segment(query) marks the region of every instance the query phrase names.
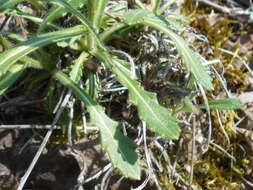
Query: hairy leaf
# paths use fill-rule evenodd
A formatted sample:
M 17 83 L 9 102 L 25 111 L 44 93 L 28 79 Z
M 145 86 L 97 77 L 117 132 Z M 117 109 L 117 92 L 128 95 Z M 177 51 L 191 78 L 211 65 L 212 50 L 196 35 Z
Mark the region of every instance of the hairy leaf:
M 106 6 L 108 2 L 108 0 L 88 0 L 88 18 L 93 28 L 98 32 L 99 28 L 101 24 L 102 19 L 104 15 L 104 11 Z M 89 49 L 95 49 L 96 47 L 96 39 L 95 39 L 93 34 L 89 34 Z
M 104 15 L 104 10 L 108 2 L 108 0 L 88 0 L 88 18 L 93 27 L 93 28 L 98 29 L 101 23 L 101 21 Z
M 92 25 L 91 25 L 83 14 L 69 4 L 64 0 L 48 0 L 51 2 L 65 8 L 67 10 L 75 16 L 87 29 L 91 34 L 96 41 L 98 45 L 101 49 L 102 50 L 106 50 L 100 39 Z
M 145 9 L 147 7 L 139 0 L 133 0 L 133 3 L 138 7 L 142 9 Z
M 161 1 L 162 0 L 151 0 L 152 11 L 155 13 L 157 13 L 158 8 L 160 7 Z
M 17 9 L 10 9 L 8 12 L 8 14 L 15 16 L 19 16 L 34 22 L 35 23 L 39 24 L 40 26 L 43 22 L 43 19 L 40 18 L 25 12 L 23 10 Z M 49 26 L 55 29 L 62 29 L 58 26 L 50 23 L 45 23 Z
M 98 127 L 100 130 L 102 145 L 103 149 L 107 152 L 113 165 L 117 168 L 127 177 L 135 179 L 140 179 L 140 175 L 141 173 L 140 169 L 140 165 L 137 153 L 135 152 L 136 144 L 127 137 L 123 135 L 120 131 L 120 127 L 118 122 L 112 120 L 104 113 L 104 109 L 90 98 L 84 91 L 64 74 L 58 70 L 54 75 L 60 82 L 72 90 L 75 95 L 82 101 L 86 104 L 88 112 L 89 112 L 92 124 Z
M 84 67 L 84 61 L 86 61 L 88 56 L 89 55 L 85 52 L 83 52 L 75 62 L 73 68 L 70 73 L 70 76 L 71 80 L 75 81 L 73 82 L 78 82 L 80 79 L 82 75 L 83 65 Z
M 23 0 L 0 0 L 0 12 L 4 11 L 9 8 L 11 8 L 17 4 L 18 3 L 22 1 Z
M 47 8 L 46 3 L 44 0 L 28 0 L 32 5 L 39 9 L 46 9 Z
M 99 127 L 101 135 L 102 146 L 109 155 L 110 159 L 115 167 L 119 169 L 125 176 L 136 179 L 140 179 L 140 169 L 138 157 L 135 151 L 136 144 L 132 142 L 129 138 L 123 135 L 120 130 L 121 128 L 118 123 L 112 120 L 104 114 L 104 110 L 101 106 L 95 105 L 91 105 L 93 106 L 88 106 L 88 112 L 90 113 L 91 121 L 95 126 Z
M 175 118 L 171 116 L 171 114 L 169 110 L 159 105 L 156 98 L 156 94 L 142 90 L 138 82 L 130 78 L 129 74 L 123 69 L 121 63 L 118 62 L 117 59 L 113 59 L 108 55 L 102 53 L 98 53 L 98 55 L 112 70 L 114 74 L 116 74 L 117 78 L 124 86 L 128 88 L 130 96 L 130 102 L 136 106 L 138 110 L 138 114 L 141 120 L 147 122 L 149 129 L 158 134 L 168 139 L 178 139 L 180 131 L 179 127 Z
M 55 20 L 63 16 L 68 12 L 60 6 L 55 5 L 53 6 L 49 9 L 47 16 L 45 17 L 47 18 L 45 18 L 43 23 L 39 29 L 39 31 L 42 31 L 48 23 L 49 24 L 50 24 Z M 69 4 L 75 8 L 79 8 L 86 4 L 87 2 L 87 0 L 67 0 L 65 1 L 69 3 Z
M 168 36 L 173 40 L 178 51 L 182 56 L 184 63 L 188 69 L 193 75 L 198 83 L 204 87 L 205 88 L 211 90 L 212 88 L 212 79 L 207 73 L 204 67 L 201 63 L 199 58 L 188 46 L 186 41 L 178 35 L 168 28 L 169 23 L 164 17 L 160 16 L 158 16 L 149 11 L 145 10 L 133 10 L 126 13 L 123 17 L 123 18 L 127 23 L 131 25 L 136 24 L 141 24 L 149 26 L 154 28 L 162 32 Z
M 13 8 L 16 4 L 21 2 L 25 0 L 0 0 L 0 11 L 4 11 L 10 8 Z M 39 9 L 40 8 L 46 8 L 45 2 L 41 0 L 28 0 L 29 2 L 37 8 Z
M 60 101 L 56 99 L 57 95 L 56 87 L 55 83 L 52 81 L 50 81 L 45 92 L 46 92 L 45 95 L 45 103 L 47 106 L 49 112 L 53 113 L 53 111 L 56 105 L 57 101 Z
M 169 0 L 161 6 L 157 12 L 159 15 L 163 13 L 166 9 L 172 5 L 176 0 Z
M 117 67 L 113 68 L 114 73 L 118 75 L 118 80 L 128 88 L 130 95 L 130 99 L 131 103 L 137 106 L 138 112 L 140 119 L 146 121 L 148 125 L 149 129 L 166 138 L 171 139 L 178 139 L 180 130 L 178 126 L 176 119 L 171 116 L 169 110 L 159 105 L 156 98 L 156 94 L 142 90 L 137 82 L 137 81 L 131 79 L 127 74 Z
M 243 104 L 239 99 L 233 98 L 228 98 L 226 99 L 222 99 L 210 101 L 208 102 L 210 109 L 229 110 L 232 109 L 236 109 L 242 106 Z M 200 108 L 205 108 L 205 105 L 199 105 L 201 106 L 197 106 Z
M 10 67 L 12 65 L 18 60 L 28 54 L 34 51 L 43 46 L 53 43 L 71 38 L 82 34 L 86 29 L 83 27 L 74 27 L 72 28 L 66 29 L 41 35 L 37 37 L 33 38 L 30 39 L 24 42 L 23 42 L 16 46 L 7 50 L 0 54 L 0 76 L 7 72 L 7 71 Z
M 0 95 L 2 95 L 16 80 L 20 77 L 23 72 L 25 68 L 24 65 L 16 64 L 14 65 L 9 69 L 7 73 L 0 78 Z

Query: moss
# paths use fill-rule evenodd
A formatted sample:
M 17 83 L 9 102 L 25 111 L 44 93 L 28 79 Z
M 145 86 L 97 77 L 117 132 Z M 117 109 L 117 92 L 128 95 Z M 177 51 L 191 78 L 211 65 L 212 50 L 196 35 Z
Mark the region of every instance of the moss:
M 212 190 L 217 189 L 238 189 L 242 186 L 240 178 L 241 174 L 242 173 L 235 172 L 235 168 L 239 169 L 240 167 L 236 165 L 232 168 L 231 165 L 232 164 L 230 159 L 225 156 L 222 152 L 213 147 L 210 147 L 210 151 L 206 154 L 202 161 L 199 161 L 199 162 L 195 164 L 194 171 L 194 182 L 198 184 L 203 188 L 201 189 L 208 189 Z
M 61 130 L 55 130 L 52 135 L 50 139 L 49 144 L 66 144 L 67 142 L 67 135 Z
M 209 146 L 209 151 L 203 155 L 196 155 L 197 159 L 194 163 L 194 167 L 193 184 L 196 189 L 211 190 L 236 190 L 244 188 L 244 182 L 240 179 L 247 174 L 249 168 L 251 168 L 251 162 L 250 155 L 246 154 L 242 147 L 247 143 L 244 137 L 237 135 L 233 129 L 237 121 L 241 120 L 236 111 L 232 110 L 225 111 L 219 112 L 219 116 L 221 120 L 223 129 L 221 128 L 216 111 L 212 111 L 211 114 L 213 126 L 213 133 L 212 138 L 214 142 L 222 146 L 227 152 L 235 157 L 236 161 L 231 160 L 225 153 L 213 146 Z M 185 0 L 185 3 L 182 5 L 181 10 L 184 14 L 188 15 L 191 26 L 198 29 L 198 32 L 204 35 L 208 38 L 209 43 L 199 42 L 194 42 L 194 48 L 198 49 L 201 54 L 209 59 L 220 59 L 224 67 L 223 69 L 220 65 L 214 65 L 217 71 L 221 74 L 224 68 L 224 77 L 227 81 L 228 89 L 236 93 L 241 92 L 248 88 L 248 84 L 245 80 L 248 74 L 244 65 L 238 64 L 238 60 L 234 55 L 230 55 L 221 51 L 220 48 L 227 49 L 236 55 L 240 55 L 242 60 L 248 60 L 249 56 L 240 52 L 239 45 L 235 43 L 231 45 L 231 36 L 238 35 L 236 28 L 238 25 L 237 21 L 229 19 L 227 15 L 221 14 L 214 14 L 210 8 L 200 7 L 191 0 Z M 180 157 L 176 170 L 182 177 L 181 181 L 187 186 L 189 179 L 189 172 L 184 168 L 189 158 L 185 157 Z M 177 189 L 174 181 L 169 178 L 170 174 L 165 169 L 163 172 L 158 174 L 161 185 L 164 189 Z M 212 100 L 216 95 L 221 95 L 223 90 L 220 82 L 216 77 L 213 81 L 214 89 L 212 97 L 210 92 L 207 97 Z M 166 169 L 166 162 L 162 161 L 164 167 Z M 213 54 L 207 50 L 213 50 Z M 223 140 L 226 138 L 230 139 L 227 141 Z

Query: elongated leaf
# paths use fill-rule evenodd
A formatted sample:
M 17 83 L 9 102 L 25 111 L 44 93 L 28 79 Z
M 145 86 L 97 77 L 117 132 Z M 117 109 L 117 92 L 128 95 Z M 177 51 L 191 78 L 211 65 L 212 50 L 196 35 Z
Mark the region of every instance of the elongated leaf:
M 101 23 L 101 21 L 104 15 L 104 10 L 108 2 L 108 0 L 88 0 L 88 18 L 94 29 L 99 29 L 99 27 Z
M 14 8 L 12 7 L 16 5 L 16 4 L 21 2 L 25 0 L 0 0 L 0 11 L 3 11 L 9 8 Z M 40 0 L 27 0 L 37 8 L 39 9 L 40 8 L 46 8 L 45 4 L 46 3 Z
M 189 97 L 185 97 L 182 101 L 182 103 L 184 106 L 178 109 L 180 109 L 181 112 L 181 110 L 185 112 L 196 113 L 198 111 L 197 106 L 193 105 L 193 104 Z
M 126 24 L 124 23 L 118 23 L 120 24 L 116 24 L 109 29 L 105 31 L 100 34 L 100 39 L 104 42 L 114 38 L 121 37 L 124 35 L 121 35 L 119 31 L 124 31 L 122 30 L 126 29 L 130 27 Z
M 117 6 L 108 7 L 107 12 L 109 12 L 111 14 L 119 12 L 126 11 L 128 10 L 128 2 L 126 1 L 119 1 L 117 4 Z
M 27 67 L 34 67 L 35 65 L 36 69 L 38 65 L 43 65 L 40 62 L 33 58 L 26 56 L 19 58 L 20 65 L 21 64 L 27 65 Z M 17 35 L 19 34 L 10 33 L 8 36 L 8 38 L 14 41 L 23 42 L 26 40 L 23 36 Z M 12 44 L 6 39 L 2 36 L 0 34 L 0 43 L 5 47 L 3 48 L 7 49 L 11 48 L 13 44 Z M 54 65 L 50 64 L 50 61 L 47 61 L 49 60 L 44 58 L 42 59 L 45 67 L 46 64 L 48 70 L 54 69 Z M 34 54 L 35 57 L 37 52 L 33 52 Z M 40 68 L 38 69 L 42 69 L 44 68 Z
M 97 33 L 101 24 L 102 19 L 104 15 L 104 11 L 106 6 L 108 2 L 108 0 L 88 0 L 88 18 L 92 26 L 95 30 Z M 89 49 L 95 49 L 96 47 L 96 41 L 93 34 L 89 34 Z
M 53 43 L 71 38 L 75 36 L 81 35 L 85 30 L 85 28 L 83 27 L 72 27 L 74 28 L 65 29 L 60 31 L 44 34 L 34 38 L 32 38 L 0 54 L 0 76 L 5 73 L 10 67 L 13 64 L 18 60 L 28 54 L 43 46 Z
M 172 26 L 170 27 L 179 32 L 183 32 L 184 30 L 184 29 L 181 25 L 181 24 L 177 19 L 173 18 L 166 18 L 166 22 L 170 24 L 168 25 Z
M 56 91 L 56 86 L 54 82 L 52 81 L 51 80 L 47 86 L 46 93 L 44 99 L 45 99 L 45 103 L 47 106 L 49 112 L 53 113 L 55 107 L 57 102 L 58 102 L 57 98 L 56 97 L 57 92 Z
M 0 0 L 0 12 L 4 11 L 9 8 L 11 8 L 17 4 L 18 3 L 22 1 L 23 0 Z
M 171 0 L 167 1 L 162 7 L 161 6 L 157 12 L 159 15 L 163 13 L 167 8 L 173 4 L 176 0 Z
M 139 0 L 133 0 L 133 2 L 136 6 L 137 5 L 138 8 L 144 9 L 147 7 Z
M 169 110 L 159 105 L 156 98 L 156 94 L 142 90 L 140 86 L 137 81 L 131 79 L 128 73 L 122 69 L 122 65 L 115 59 L 114 60 L 104 53 L 99 52 L 98 55 L 112 70 L 114 74 L 116 74 L 117 78 L 124 86 L 128 88 L 130 96 L 130 100 L 132 104 L 134 104 L 137 108 L 140 119 L 146 121 L 150 130 L 168 139 L 178 139 L 180 131 L 179 127 L 175 118 L 171 116 L 171 114 Z
M 54 6 L 50 8 L 46 17 L 47 18 L 45 18 L 43 23 L 39 29 L 39 31 L 41 31 L 45 28 L 46 24 L 50 24 L 55 20 L 63 16 L 68 12 L 60 6 L 56 5 L 54 5 Z M 75 8 L 79 8 L 86 4 L 87 2 L 87 0 L 67 0 L 65 1 L 69 3 L 69 4 Z
M 232 109 L 237 109 L 243 105 L 243 104 L 239 99 L 233 98 L 228 98 L 226 99 L 222 99 L 210 101 L 208 102 L 210 109 L 229 110 Z M 205 106 L 203 105 L 201 105 L 197 107 L 201 108 L 205 108 Z
M 157 11 L 160 6 L 161 0 L 151 0 L 152 11 L 155 13 L 157 13 Z
M 28 0 L 30 3 L 38 9 L 46 9 L 46 2 L 43 0 Z
M 78 82 L 80 79 L 82 75 L 82 70 L 84 65 L 84 61 L 86 61 L 88 56 L 89 55 L 85 52 L 83 52 L 75 62 L 73 69 L 71 70 L 70 75 L 71 80 L 75 81 L 73 82 Z
M 16 80 L 20 77 L 23 72 L 25 68 L 24 65 L 23 65 L 18 64 L 14 65 L 9 69 L 7 73 L 0 78 L 0 95 L 2 95 Z
M 53 3 L 65 8 L 65 9 L 71 13 L 78 18 L 81 23 L 82 21 L 82 23 L 93 36 L 94 39 L 96 40 L 97 44 L 101 49 L 102 50 L 106 50 L 95 30 L 91 24 L 88 21 L 83 14 L 69 4 L 64 0 L 49 0 L 49 2 Z
M 203 86 L 205 88 L 211 90 L 212 88 L 212 79 L 207 73 L 203 65 L 201 64 L 198 56 L 194 54 L 194 53 L 188 46 L 186 41 L 167 27 L 169 23 L 168 23 L 164 17 L 155 15 L 155 14 L 146 10 L 133 10 L 124 15 L 123 18 L 127 23 L 131 25 L 136 24 L 141 24 L 149 26 L 154 28 L 162 32 L 168 36 L 173 40 L 178 51 L 182 56 L 184 63 L 188 69 L 193 75 L 199 84 Z
M 10 9 L 8 12 L 8 14 L 15 16 L 19 16 L 27 19 L 34 22 L 35 23 L 42 25 L 41 24 L 43 23 L 43 19 L 40 18 L 25 12 L 19 9 Z M 58 29 L 62 29 L 59 26 L 49 23 L 47 25 L 53 28 Z
M 156 98 L 156 94 L 152 93 L 142 90 L 137 82 L 138 81 L 133 80 L 124 72 L 117 67 L 113 68 L 114 73 L 118 75 L 118 80 L 128 88 L 130 95 L 130 101 L 136 106 L 138 110 L 138 114 L 141 120 L 143 120 L 147 122 L 149 128 L 156 133 L 168 139 L 178 139 L 180 130 L 178 126 L 176 119 L 171 116 L 169 110 L 159 105 Z
M 120 131 L 120 127 L 118 123 L 112 120 L 106 116 L 102 107 L 93 105 L 94 106 L 88 106 L 88 112 L 90 113 L 91 121 L 95 126 L 99 127 L 101 135 L 102 145 L 104 149 L 108 154 L 114 166 L 120 170 L 125 176 L 136 179 L 140 179 L 140 169 L 138 157 L 135 151 L 136 144 L 132 142 L 129 138 L 123 135 Z
M 91 122 L 100 129 L 101 138 L 102 144 L 103 149 L 109 154 L 110 159 L 115 167 L 119 169 L 125 176 L 135 179 L 140 179 L 140 168 L 139 161 L 136 151 L 135 153 L 136 144 L 127 137 L 123 135 L 120 131 L 120 127 L 118 123 L 112 120 L 104 113 L 104 109 L 95 102 L 77 85 L 64 74 L 59 71 L 53 75 L 63 84 L 72 90 L 75 95 L 82 101 L 86 104 L 89 114 L 90 114 Z

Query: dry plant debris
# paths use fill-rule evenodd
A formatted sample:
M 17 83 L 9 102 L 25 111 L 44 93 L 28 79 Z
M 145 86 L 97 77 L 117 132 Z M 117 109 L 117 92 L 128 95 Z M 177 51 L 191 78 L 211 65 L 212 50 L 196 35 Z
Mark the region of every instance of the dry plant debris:
M 9 9 L 0 15 L 2 21 L 0 38 L 2 63 L 0 59 L 1 94 L 0 99 L 1 134 L 7 134 L 9 141 L 1 140 L 1 154 L 5 156 L 14 156 L 13 161 L 19 162 L 19 155 L 31 151 L 34 155 L 38 148 L 37 156 L 26 171 L 32 157 L 22 157 L 21 161 L 26 161 L 26 165 L 18 168 L 16 176 L 10 163 L 3 158 L 5 165 L 0 165 L 1 185 L 8 177 L 10 183 L 1 187 L 24 189 L 119 189 L 224 189 L 249 189 L 253 187 L 252 126 L 252 99 L 249 94 L 246 101 L 244 97 L 252 91 L 252 48 L 252 27 L 250 23 L 250 9 L 246 8 L 237 1 L 227 1 L 223 2 L 203 0 L 195 1 L 142 1 L 138 0 L 128 1 L 68 1 L 52 0 L 55 4 L 48 4 L 42 1 L 6 1 Z M 27 52 L 22 52 L 12 59 L 11 55 L 20 50 L 14 45 L 45 32 L 34 39 L 42 46 L 41 39 L 49 37 L 56 41 L 57 35 L 62 35 L 62 41 L 42 47 L 26 56 Z M 21 78 L 7 89 L 3 80 L 5 74 L 17 73 Z M 66 172 L 72 165 L 74 169 L 67 175 L 59 179 L 69 178 L 68 185 L 62 186 L 57 178 L 62 171 L 60 167 Z M 42 155 L 44 164 L 55 164 L 52 170 L 43 170 L 40 164 L 36 170 L 37 159 Z M 54 19 L 46 13 L 49 8 L 49 14 L 57 10 L 59 14 Z M 101 15 L 92 16 L 96 9 L 101 10 Z M 27 62 L 27 70 L 23 71 L 22 64 Z M 17 136 L 8 136 L 14 129 Z M 17 141 L 22 150 L 13 146 Z M 236 97 L 247 104 L 238 109 L 242 104 Z M 20 3 L 11 7 L 8 2 Z M 32 39 L 27 42 L 36 48 Z M 140 181 L 128 179 L 126 177 L 141 179 Z M 66 15 L 60 6 L 69 11 Z M 162 128 L 158 123 L 165 124 L 167 128 Z M 104 152 L 99 144 L 99 138 L 103 145 Z M 35 164 L 35 174 L 30 175 Z M 125 155 L 129 156 L 123 160 L 120 156 Z M 84 26 L 72 28 L 80 23 Z M 116 128 L 120 122 L 123 128 Z M 246 22 L 234 18 L 238 16 Z M 179 13 L 180 8 L 186 17 Z M 10 66 L 20 59 L 17 65 Z M 58 156 L 52 163 L 54 155 Z M 55 29 L 61 31 L 54 34 Z M 31 128 L 19 132 L 23 128 Z M 115 135 L 108 141 L 111 134 Z M 213 89 L 210 82 L 212 77 Z M 52 128 L 47 126 L 52 123 Z

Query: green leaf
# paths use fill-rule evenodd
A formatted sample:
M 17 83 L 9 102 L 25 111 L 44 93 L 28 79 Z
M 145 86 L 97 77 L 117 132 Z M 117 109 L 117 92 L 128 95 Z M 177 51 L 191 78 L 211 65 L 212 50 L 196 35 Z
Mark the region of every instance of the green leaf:
M 105 53 L 98 52 L 98 56 L 109 66 L 118 79 L 124 86 L 128 88 L 130 97 L 130 102 L 136 106 L 138 110 L 138 114 L 141 120 L 144 120 L 148 125 L 149 129 L 158 134 L 168 139 L 178 139 L 180 131 L 179 127 L 175 118 L 171 116 L 171 112 L 167 109 L 159 105 L 156 98 L 156 94 L 142 90 L 138 82 L 130 78 L 129 74 L 122 68 L 122 64 L 117 61 L 117 59 L 112 60 L 110 56 Z
M 107 13 L 108 12 L 111 14 L 124 11 L 128 10 L 128 2 L 126 1 L 119 1 L 117 4 L 117 6 L 113 6 L 107 9 Z
M 0 54 L 0 76 L 7 72 L 10 67 L 18 60 L 28 54 L 34 51 L 43 46 L 53 43 L 71 38 L 82 34 L 86 29 L 83 27 L 78 26 L 80 27 L 75 27 L 58 31 L 45 34 L 39 36 L 34 38 L 32 38 L 24 42 L 23 42 L 16 46 L 7 50 Z
M 120 33 L 120 31 L 124 31 L 129 28 L 130 28 L 127 24 L 123 23 L 118 23 L 112 26 L 107 30 L 106 30 L 99 35 L 101 40 L 104 42 L 109 41 L 109 40 L 115 38 L 124 36 Z M 126 32 L 127 35 L 130 32 Z
M 4 11 L 9 8 L 11 8 L 17 4 L 18 3 L 22 1 L 23 0 L 0 0 L 0 12 Z
M 232 165 L 231 167 L 233 171 L 237 173 L 239 175 L 243 176 L 245 173 L 244 169 L 239 167 L 240 166 L 236 166 Z
M 91 34 L 96 41 L 98 46 L 102 49 L 100 50 L 106 50 L 95 30 L 91 24 L 88 21 L 83 14 L 66 2 L 67 1 L 61 0 L 49 0 L 50 2 L 58 5 L 65 8 L 67 10 L 75 16 L 76 16 L 79 21 L 84 25 Z
M 104 11 L 106 6 L 108 2 L 108 0 L 88 0 L 88 18 L 94 29 L 99 29 L 102 19 L 104 15 Z
M 184 29 L 181 25 L 181 24 L 178 20 L 173 17 L 171 18 L 164 18 L 166 19 L 165 23 L 166 21 L 171 27 L 172 28 L 179 32 L 183 32 L 184 30 Z
M 144 9 L 147 7 L 139 0 L 133 0 L 133 3 L 139 8 Z
M 87 72 L 88 77 L 87 84 L 87 91 L 90 97 L 94 99 L 96 97 L 97 93 L 96 94 L 97 90 L 96 77 L 96 75 L 90 71 Z
M 161 1 L 162 0 L 151 0 L 152 11 L 155 13 L 157 13 L 158 8 L 160 7 Z
M 50 24 L 55 20 L 63 16 L 68 12 L 60 6 L 56 5 L 55 5 L 53 6 L 49 9 L 47 16 L 45 17 L 47 18 L 45 18 L 43 23 L 39 29 L 39 31 L 41 31 L 45 28 L 46 24 Z M 69 3 L 69 4 L 75 8 L 79 8 L 86 4 L 87 2 L 87 0 L 67 0 L 65 1 Z
M 159 8 L 157 12 L 159 15 L 163 13 L 166 9 L 172 5 L 176 0 L 169 0 L 165 3 L 163 4 L 165 5 L 161 5 L 163 6 Z
M 141 24 L 143 21 L 145 16 L 146 17 L 155 17 L 155 15 L 151 12 L 147 10 L 146 10 L 134 9 L 136 10 L 131 10 L 124 14 L 121 14 L 122 17 L 124 21 L 130 25 Z
M 80 81 L 81 75 L 82 77 L 82 72 L 84 64 L 84 63 L 87 59 L 88 58 L 88 54 L 85 52 L 81 53 L 81 54 L 77 60 L 76 59 L 73 67 L 70 73 L 70 74 L 71 81 L 72 79 L 75 83 L 76 82 Z
M 46 2 L 43 0 L 28 0 L 30 3 L 38 9 L 46 9 Z
M 104 113 L 104 109 L 90 98 L 90 97 L 62 72 L 58 71 L 59 72 L 55 72 L 54 77 L 58 79 L 61 83 L 71 89 L 76 96 L 82 101 L 86 104 L 88 112 L 89 112 L 90 116 L 91 123 L 98 127 L 100 130 L 102 145 L 103 149 L 107 152 L 114 167 L 118 168 L 125 176 L 135 179 L 140 179 L 141 170 L 140 169 L 140 165 L 137 153 L 135 152 L 136 144 L 127 137 L 123 135 L 120 131 L 120 127 L 118 122 L 112 120 Z
M 39 75 L 35 77 L 30 79 L 29 82 L 29 83 L 25 88 L 26 91 L 30 91 L 32 90 L 39 85 L 44 81 L 50 78 L 51 78 L 51 76 L 49 72 L 44 72 Z M 29 68 L 29 65 L 28 66 Z
M 7 73 L 0 78 L 0 95 L 2 95 L 16 80 L 20 77 L 23 72 L 25 68 L 25 66 L 24 65 L 16 64 L 14 65 L 9 69 Z
M 176 119 L 172 117 L 168 109 L 165 108 L 159 105 L 156 98 L 156 94 L 142 90 L 137 81 L 133 80 L 124 72 L 118 67 L 114 67 L 113 72 L 119 76 L 117 79 L 128 88 L 130 96 L 130 102 L 136 106 L 137 106 L 138 112 L 140 119 L 146 121 L 148 125 L 149 129 L 162 136 L 168 139 L 178 139 L 180 130 L 178 126 Z
M 56 106 L 56 102 L 58 102 L 56 96 L 57 98 L 56 93 L 57 95 L 56 87 L 55 83 L 52 81 L 50 81 L 49 84 L 48 83 L 45 93 L 46 91 L 45 96 L 45 103 L 49 112 L 53 113 L 54 107 Z
M 232 109 L 236 109 L 240 108 L 243 104 L 239 99 L 233 98 L 228 98 L 226 99 L 222 99 L 210 101 L 208 102 L 210 109 L 229 110 Z M 197 107 L 201 108 L 205 108 L 205 105 L 200 105 Z
M 138 157 L 135 151 L 136 145 L 135 143 L 121 133 L 119 124 L 111 119 L 105 115 L 104 110 L 101 106 L 96 105 L 88 106 L 88 111 L 90 114 L 91 119 L 91 123 L 98 127 L 99 127 L 101 135 L 102 146 L 109 155 L 110 159 L 115 167 L 119 169 L 125 176 L 135 179 L 140 179 L 140 169 Z
M 108 0 L 88 0 L 88 18 L 93 28 L 98 32 L 101 24 L 102 19 L 104 15 L 104 11 L 106 6 L 108 2 Z M 93 34 L 89 34 L 89 49 L 95 49 L 96 47 L 95 39 Z
M 212 79 L 207 73 L 204 66 L 201 63 L 199 58 L 188 46 L 186 41 L 167 27 L 169 24 L 164 17 L 160 16 L 158 16 L 149 11 L 145 10 L 132 10 L 123 16 L 123 18 L 127 23 L 131 25 L 136 24 L 141 24 L 152 27 L 162 32 L 168 36 L 173 40 L 178 51 L 182 56 L 184 63 L 188 69 L 193 75 L 198 83 L 208 90 L 212 90 Z
M 196 105 L 193 105 L 193 104 L 189 97 L 185 97 L 182 101 L 181 103 L 183 104 L 183 107 L 179 109 L 181 111 L 195 113 L 199 110 L 198 109 Z
M 0 11 L 3 11 L 9 8 L 14 8 L 12 7 L 16 5 L 16 4 L 21 2 L 25 0 L 0 0 Z M 43 1 L 39 0 L 28 0 L 29 2 L 37 8 L 40 9 L 40 8 L 43 9 L 41 8 L 45 9 L 46 7 L 45 3 Z
M 43 19 L 40 18 L 25 12 L 23 10 L 19 9 L 10 9 L 8 12 L 8 14 L 15 16 L 17 16 L 22 17 L 34 22 L 35 23 L 41 25 L 43 23 Z M 49 23 L 47 23 L 47 25 L 55 29 L 59 29 L 61 28 L 56 25 Z

